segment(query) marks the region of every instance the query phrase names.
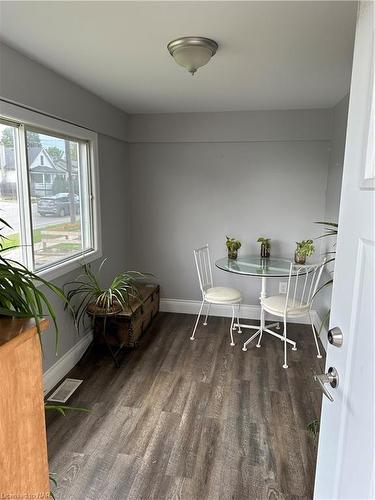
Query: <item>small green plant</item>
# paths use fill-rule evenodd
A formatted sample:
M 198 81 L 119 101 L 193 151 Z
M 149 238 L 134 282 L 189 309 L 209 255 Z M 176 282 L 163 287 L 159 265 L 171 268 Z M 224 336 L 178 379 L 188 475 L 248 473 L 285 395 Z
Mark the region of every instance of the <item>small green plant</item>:
M 309 433 L 310 433 L 314 440 L 316 442 L 318 438 L 320 427 L 320 420 L 316 418 L 317 419 L 312 420 L 307 426 L 307 429 Z
M 300 256 L 308 257 L 312 255 L 314 253 L 315 249 L 314 245 L 313 244 L 313 240 L 309 239 L 310 240 L 303 240 L 299 242 L 296 242 L 297 247 L 296 249 L 296 253 Z
M 260 237 L 257 240 L 257 242 L 261 244 L 260 253 L 262 258 L 266 258 L 270 257 L 271 244 L 270 243 L 270 238 Z
M 228 258 L 231 259 L 236 259 L 238 251 L 241 247 L 241 243 L 240 241 L 230 237 L 226 236 L 226 246 L 228 250 Z
M 260 237 L 257 240 L 258 243 L 260 243 L 266 247 L 266 248 L 270 248 L 271 244 L 270 246 L 270 238 Z
M 229 238 L 227 235 L 226 237 L 226 245 L 229 250 L 239 250 L 237 249 L 241 248 L 241 243 L 240 241 L 235 239 L 236 238 Z

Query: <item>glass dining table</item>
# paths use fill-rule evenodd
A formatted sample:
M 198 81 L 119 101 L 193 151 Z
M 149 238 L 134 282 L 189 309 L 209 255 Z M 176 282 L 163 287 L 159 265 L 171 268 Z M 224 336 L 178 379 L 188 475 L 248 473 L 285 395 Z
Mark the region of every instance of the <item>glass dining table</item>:
M 291 269 L 291 259 L 275 257 L 261 258 L 260 256 L 248 255 L 235 260 L 229 259 L 227 257 L 219 259 L 215 263 L 216 267 L 224 271 L 236 274 L 250 276 L 250 277 L 261 278 L 261 282 L 260 303 L 266 296 L 267 278 L 284 278 L 288 279 L 290 272 L 292 276 L 296 276 L 300 266 L 294 264 Z M 243 324 L 238 318 L 238 322 L 233 325 L 240 333 L 243 329 L 253 329 L 257 331 L 244 343 L 242 350 L 247 351 L 247 346 L 255 337 L 260 336 L 256 347 L 260 347 L 260 342 L 263 332 L 265 332 L 284 341 L 284 337 L 271 329 L 275 327 L 277 329 L 281 328 L 279 322 L 265 325 L 264 315 L 261 314 L 260 325 Z M 295 341 L 287 339 L 287 342 L 293 346 L 293 350 L 297 350 Z

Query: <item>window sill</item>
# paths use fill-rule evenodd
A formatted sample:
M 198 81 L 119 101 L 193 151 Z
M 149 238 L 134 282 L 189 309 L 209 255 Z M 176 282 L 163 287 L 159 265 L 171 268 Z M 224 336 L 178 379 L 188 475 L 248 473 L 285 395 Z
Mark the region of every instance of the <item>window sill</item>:
M 82 255 L 81 254 L 76 257 L 68 260 L 70 261 L 58 263 L 50 268 L 47 268 L 40 271 L 35 271 L 35 275 L 36 274 L 45 280 L 49 281 L 53 281 L 75 270 L 80 268 L 84 265 L 94 261 L 102 257 L 102 253 L 99 249 L 97 250 L 93 250 Z

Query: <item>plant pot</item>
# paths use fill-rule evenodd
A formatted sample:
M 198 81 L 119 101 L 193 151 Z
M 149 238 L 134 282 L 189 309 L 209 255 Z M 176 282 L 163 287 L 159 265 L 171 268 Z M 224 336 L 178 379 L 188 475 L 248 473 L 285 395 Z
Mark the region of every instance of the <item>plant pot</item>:
M 262 243 L 261 246 L 261 258 L 269 258 L 270 256 L 270 247 Z
M 228 248 L 228 259 L 235 260 L 237 259 L 238 254 L 238 250 L 229 250 Z
M 304 265 L 306 262 L 306 257 L 307 256 L 299 254 L 296 250 L 294 257 L 294 259 L 296 264 Z
M 106 316 L 111 316 L 115 315 L 119 313 L 123 310 L 122 306 L 119 304 L 115 304 L 110 308 L 108 309 L 100 307 L 95 303 L 91 303 L 86 307 L 86 312 L 91 316 L 101 316 L 99 317 Z

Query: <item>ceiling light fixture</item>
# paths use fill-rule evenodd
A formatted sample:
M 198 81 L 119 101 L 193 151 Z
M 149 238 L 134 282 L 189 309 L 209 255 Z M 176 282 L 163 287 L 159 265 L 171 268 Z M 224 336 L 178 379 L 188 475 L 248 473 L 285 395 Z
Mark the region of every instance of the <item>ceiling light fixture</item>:
M 176 39 L 168 43 L 167 48 L 170 53 L 176 62 L 187 69 L 193 76 L 198 69 L 209 62 L 212 56 L 214 56 L 218 48 L 218 44 L 213 40 L 208 38 L 195 36 L 188 37 L 184 37 Z

